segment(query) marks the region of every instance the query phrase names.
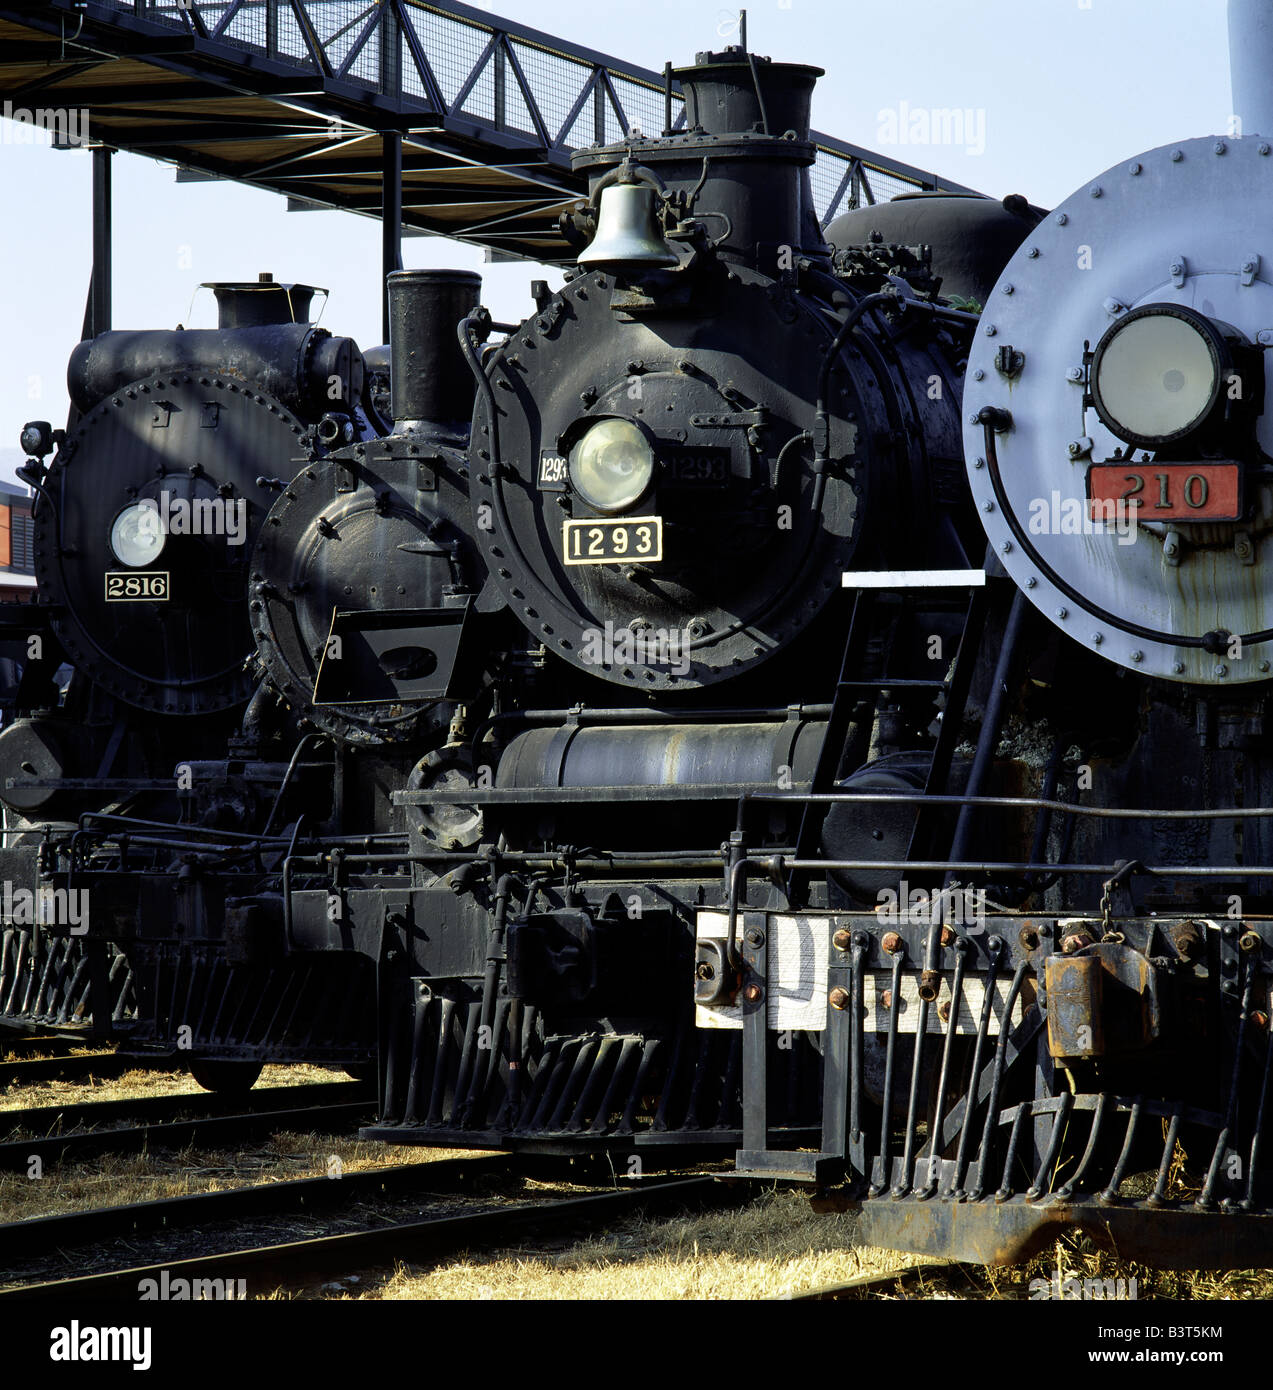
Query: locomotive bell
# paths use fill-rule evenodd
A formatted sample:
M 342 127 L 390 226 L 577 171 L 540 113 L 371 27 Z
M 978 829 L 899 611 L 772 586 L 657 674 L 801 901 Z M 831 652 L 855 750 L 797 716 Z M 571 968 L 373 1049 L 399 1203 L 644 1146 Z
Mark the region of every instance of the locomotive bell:
M 604 269 L 645 268 L 672 266 L 679 262 L 664 240 L 655 217 L 654 189 L 640 184 L 616 184 L 602 190 L 596 232 L 591 243 L 578 258 L 578 264 Z

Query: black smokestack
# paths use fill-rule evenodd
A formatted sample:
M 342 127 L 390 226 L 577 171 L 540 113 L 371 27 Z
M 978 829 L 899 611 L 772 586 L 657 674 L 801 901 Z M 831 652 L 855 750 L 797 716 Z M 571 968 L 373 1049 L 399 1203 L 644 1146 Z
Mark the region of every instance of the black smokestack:
M 207 282 L 204 287 L 212 289 L 218 305 L 218 328 L 223 329 L 309 322 L 311 300 L 318 290 L 311 285 L 274 283 L 272 274 L 263 271 L 257 282 Z
M 765 57 L 749 56 L 733 48 L 720 53 L 698 53 L 695 66 L 676 69 L 686 103 L 686 129 L 700 127 L 708 134 L 764 133 L 777 138 L 792 130 L 798 142 L 809 139 L 812 95 L 817 79 L 825 73 L 822 68 L 790 63 L 775 63 Z
M 414 424 L 466 425 L 471 416 L 476 384 L 458 343 L 457 326 L 480 302 L 481 276 L 464 270 L 405 270 L 393 272 L 387 278 L 389 304 L 391 372 L 391 412 L 398 428 Z

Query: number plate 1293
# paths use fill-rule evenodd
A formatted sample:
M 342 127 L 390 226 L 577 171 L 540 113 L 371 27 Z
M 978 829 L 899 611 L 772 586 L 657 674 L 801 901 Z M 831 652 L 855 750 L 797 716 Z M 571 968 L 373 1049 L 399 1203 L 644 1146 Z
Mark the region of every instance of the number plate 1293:
M 587 565 L 658 562 L 662 560 L 662 518 L 654 516 L 616 519 L 565 520 L 563 526 L 563 560 L 566 565 Z
M 170 595 L 170 572 L 122 571 L 124 572 L 105 572 L 105 600 L 110 601 L 167 601 Z

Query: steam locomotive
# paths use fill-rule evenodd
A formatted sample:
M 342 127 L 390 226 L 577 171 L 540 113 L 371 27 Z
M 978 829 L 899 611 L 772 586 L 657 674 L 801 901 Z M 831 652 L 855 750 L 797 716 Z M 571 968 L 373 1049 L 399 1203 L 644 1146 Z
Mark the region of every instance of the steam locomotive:
M 332 1045 L 350 1030 L 305 1001 L 343 999 L 357 1019 L 374 997 L 380 1115 L 365 1136 L 396 1143 L 642 1154 L 681 1148 L 734 1155 L 739 1172 L 836 1188 L 860 1205 L 865 1240 L 973 1261 L 1015 1261 L 1073 1226 L 1131 1256 L 1198 1267 L 1263 1259 L 1268 1167 L 1262 1144 L 1270 1072 L 1269 601 L 1258 577 L 1273 508 L 1264 374 L 1271 147 L 1258 140 L 1187 140 L 1113 168 L 1044 218 L 1023 201 L 924 195 L 850 213 L 822 234 L 812 208 L 809 109 L 818 70 L 727 48 L 680 70 L 686 129 L 578 151 L 590 197 L 562 220 L 578 262 L 524 323 L 493 325 L 470 273 L 405 270 L 389 277 L 391 429 L 381 428 L 340 369 L 341 417 L 307 435 L 292 405 L 258 388 L 237 406 L 305 455 L 290 476 L 248 480 L 211 448 L 189 487 L 231 487 L 261 507 L 234 591 L 249 631 L 205 651 L 205 618 L 154 593 L 136 595 L 137 647 L 188 653 L 190 682 L 140 665 L 97 598 L 103 536 L 124 525 L 133 498 L 72 497 L 67 441 L 49 473 L 39 558 L 72 659 L 109 694 L 172 721 L 136 721 L 188 769 L 179 818 L 92 810 L 40 839 L 40 882 L 93 895 L 88 949 L 118 948 L 133 967 L 139 1032 L 227 1063 Z M 118 373 L 86 420 L 161 407 L 196 436 L 208 408 L 237 395 L 209 365 L 126 390 Z M 115 558 L 140 583 L 155 566 L 154 537 Z M 3 735 L 3 782 L 25 787 Z M 184 592 L 229 595 L 211 575 Z
M 182 1046 L 205 1085 L 250 1085 L 266 1056 L 308 1055 L 365 1066 L 374 1046 L 369 987 L 361 1009 L 349 1004 L 349 974 L 289 964 L 264 971 L 187 929 L 183 907 L 192 865 L 217 863 L 222 889 L 256 881 L 281 843 L 290 802 L 324 771 L 300 755 L 297 733 L 260 688 L 246 600 L 250 549 L 273 496 L 311 454 L 383 431 L 357 344 L 309 322 L 314 286 L 275 283 L 267 273 L 254 283 L 214 283 L 218 328 L 106 333 L 78 345 L 67 369 L 73 415 L 64 432 L 37 421 L 23 430 L 27 481 L 33 486 L 38 603 L 4 611 L 5 635 L 24 663 L 15 718 L 0 735 L 5 820 L 5 931 L 0 963 L 0 1024 L 123 1038 L 140 1048 Z M 91 867 L 150 894 L 151 934 L 141 939 L 115 916 L 100 876 L 83 888 L 75 875 Z M 200 1041 L 233 1018 L 240 1062 L 203 1052 Z M 270 1039 L 269 1021 L 286 999 L 288 1009 L 286 1038 Z M 172 1008 L 196 1009 L 203 1010 L 169 1027 Z M 55 672 L 74 670 L 64 689 Z

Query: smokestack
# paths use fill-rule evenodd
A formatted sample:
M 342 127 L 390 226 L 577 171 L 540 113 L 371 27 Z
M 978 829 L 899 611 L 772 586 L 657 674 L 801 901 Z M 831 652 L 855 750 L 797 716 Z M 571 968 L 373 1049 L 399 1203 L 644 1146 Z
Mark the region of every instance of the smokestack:
M 1246 136 L 1254 134 L 1273 135 L 1273 11 L 1266 0 L 1228 0 L 1228 26 L 1232 91 L 1232 112 L 1242 123 L 1230 133 Z
M 458 344 L 457 325 L 480 303 L 481 277 L 473 272 L 458 270 L 406 270 L 393 272 L 387 278 L 389 302 L 391 375 L 391 409 L 396 431 L 425 424 L 453 426 L 462 433 L 471 417 L 476 384 Z
M 262 271 L 257 282 L 206 282 L 201 287 L 212 289 L 218 306 L 218 328 L 223 329 L 309 322 L 310 303 L 317 289 L 311 285 L 275 283 L 271 273 Z

